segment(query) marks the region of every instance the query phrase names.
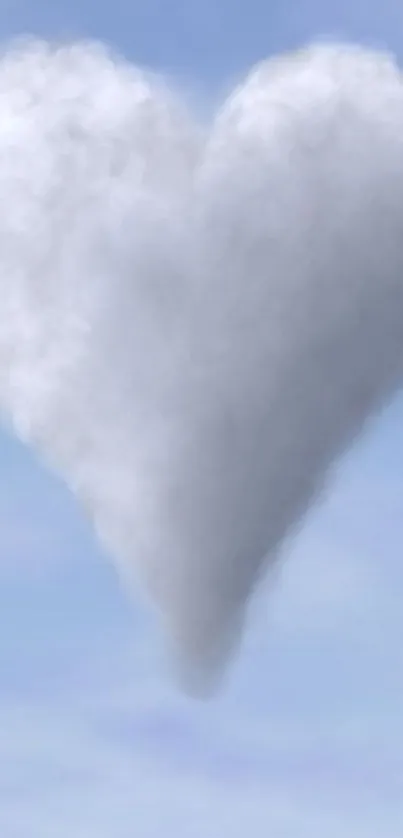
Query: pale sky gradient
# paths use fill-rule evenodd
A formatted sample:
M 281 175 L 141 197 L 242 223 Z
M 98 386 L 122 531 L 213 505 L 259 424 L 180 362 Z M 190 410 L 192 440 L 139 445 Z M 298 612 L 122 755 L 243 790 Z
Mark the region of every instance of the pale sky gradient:
M 179 696 L 171 682 L 158 629 L 142 601 L 128 602 L 106 557 L 102 556 L 86 521 L 65 488 L 42 469 L 32 454 L 4 434 L 0 439 L 0 834 L 6 838 L 236 838 L 399 838 L 403 833 L 403 659 L 401 649 L 403 630 L 403 403 L 401 397 L 374 426 L 336 473 L 328 499 L 308 520 L 280 574 L 258 600 L 241 656 L 222 695 L 210 704 L 194 704 Z M 4 0 L 0 5 L 1 37 L 30 32 L 48 36 L 96 36 L 114 43 L 128 58 L 168 71 L 209 102 L 257 59 L 318 35 L 340 35 L 391 48 L 403 58 L 403 5 L 397 0 L 380 4 L 342 0 L 285 0 L 281 3 L 247 0 L 132 0 L 98 3 L 93 0 Z

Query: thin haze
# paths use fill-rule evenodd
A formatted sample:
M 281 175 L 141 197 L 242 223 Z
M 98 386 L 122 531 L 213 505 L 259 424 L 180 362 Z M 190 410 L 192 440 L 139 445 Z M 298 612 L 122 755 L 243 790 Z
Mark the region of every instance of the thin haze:
M 56 47 L 34 42 L 6 50 L 0 63 L 0 261 L 2 281 L 2 324 L 0 332 L 0 395 L 5 419 L 62 474 L 92 517 L 99 536 L 129 582 L 142 582 L 160 612 L 187 684 L 201 689 L 220 672 L 242 628 L 245 606 L 260 577 L 322 489 L 330 467 L 353 441 L 367 418 L 382 408 L 403 377 L 403 78 L 391 58 L 351 47 L 323 45 L 259 65 L 224 104 L 211 125 L 200 124 L 169 86 L 89 43 Z

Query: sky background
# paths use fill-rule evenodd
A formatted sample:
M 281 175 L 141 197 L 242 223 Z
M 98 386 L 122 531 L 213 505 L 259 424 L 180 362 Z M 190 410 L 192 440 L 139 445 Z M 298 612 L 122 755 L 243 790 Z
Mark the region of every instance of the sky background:
M 101 553 L 81 512 L 62 484 L 44 470 L 31 453 L 5 434 L 0 436 L 0 835 L 8 838 L 240 838 L 247 834 L 256 838 L 399 838 L 403 833 L 403 561 L 403 399 L 401 395 L 336 469 L 327 499 L 309 516 L 278 577 L 263 591 L 253 612 L 243 650 L 220 697 L 209 704 L 192 703 L 179 695 L 171 681 L 161 635 L 143 600 L 128 601 L 107 558 Z M 25 33 L 62 37 L 96 37 L 108 41 L 132 61 L 164 70 L 211 104 L 256 60 L 318 36 L 341 36 L 394 50 L 403 60 L 403 6 L 399 0 L 378 3 L 361 0 L 173 0 L 68 0 L 0 0 L 0 36 L 5 40 Z

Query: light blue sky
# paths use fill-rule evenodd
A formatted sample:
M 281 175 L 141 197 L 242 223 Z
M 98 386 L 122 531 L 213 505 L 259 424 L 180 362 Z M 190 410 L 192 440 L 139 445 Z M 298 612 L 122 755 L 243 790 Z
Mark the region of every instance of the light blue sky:
M 42 469 L 32 455 L 7 436 L 0 436 L 0 835 L 6 838 L 91 838 L 244 838 L 397 838 L 403 834 L 403 656 L 403 561 L 403 405 L 401 397 L 341 465 L 326 502 L 310 517 L 275 585 L 260 598 L 241 656 L 221 697 L 209 705 L 192 704 L 177 694 L 170 681 L 158 628 L 141 602 L 127 602 L 114 573 L 94 541 L 88 525 L 64 487 Z M 112 42 L 130 58 L 180 76 L 189 87 L 213 97 L 258 58 L 320 34 L 339 34 L 392 48 L 403 56 L 403 6 L 396 0 L 379 4 L 346 0 L 247 0 L 118 0 L 106 5 L 92 0 L 3 0 L 0 6 L 0 32 L 4 38 L 28 32 L 45 35 L 96 36 Z

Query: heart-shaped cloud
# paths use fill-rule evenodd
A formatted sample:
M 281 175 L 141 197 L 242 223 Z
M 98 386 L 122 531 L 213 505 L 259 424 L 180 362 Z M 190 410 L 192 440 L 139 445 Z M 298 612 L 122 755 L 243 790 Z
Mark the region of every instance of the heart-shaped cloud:
M 201 684 L 221 670 L 241 628 L 246 603 L 260 576 L 321 490 L 330 466 L 352 441 L 370 415 L 381 408 L 401 380 L 403 360 L 403 89 L 401 73 L 390 58 L 351 47 L 319 46 L 258 66 L 225 103 L 210 127 L 196 121 L 163 82 L 110 56 L 101 47 L 85 44 L 57 48 L 35 42 L 11 48 L 0 63 L 0 260 L 2 291 L 0 342 L 0 394 L 3 410 L 21 437 L 37 447 L 64 476 L 92 516 L 99 535 L 127 578 L 143 580 L 162 615 L 186 674 L 201 676 Z

